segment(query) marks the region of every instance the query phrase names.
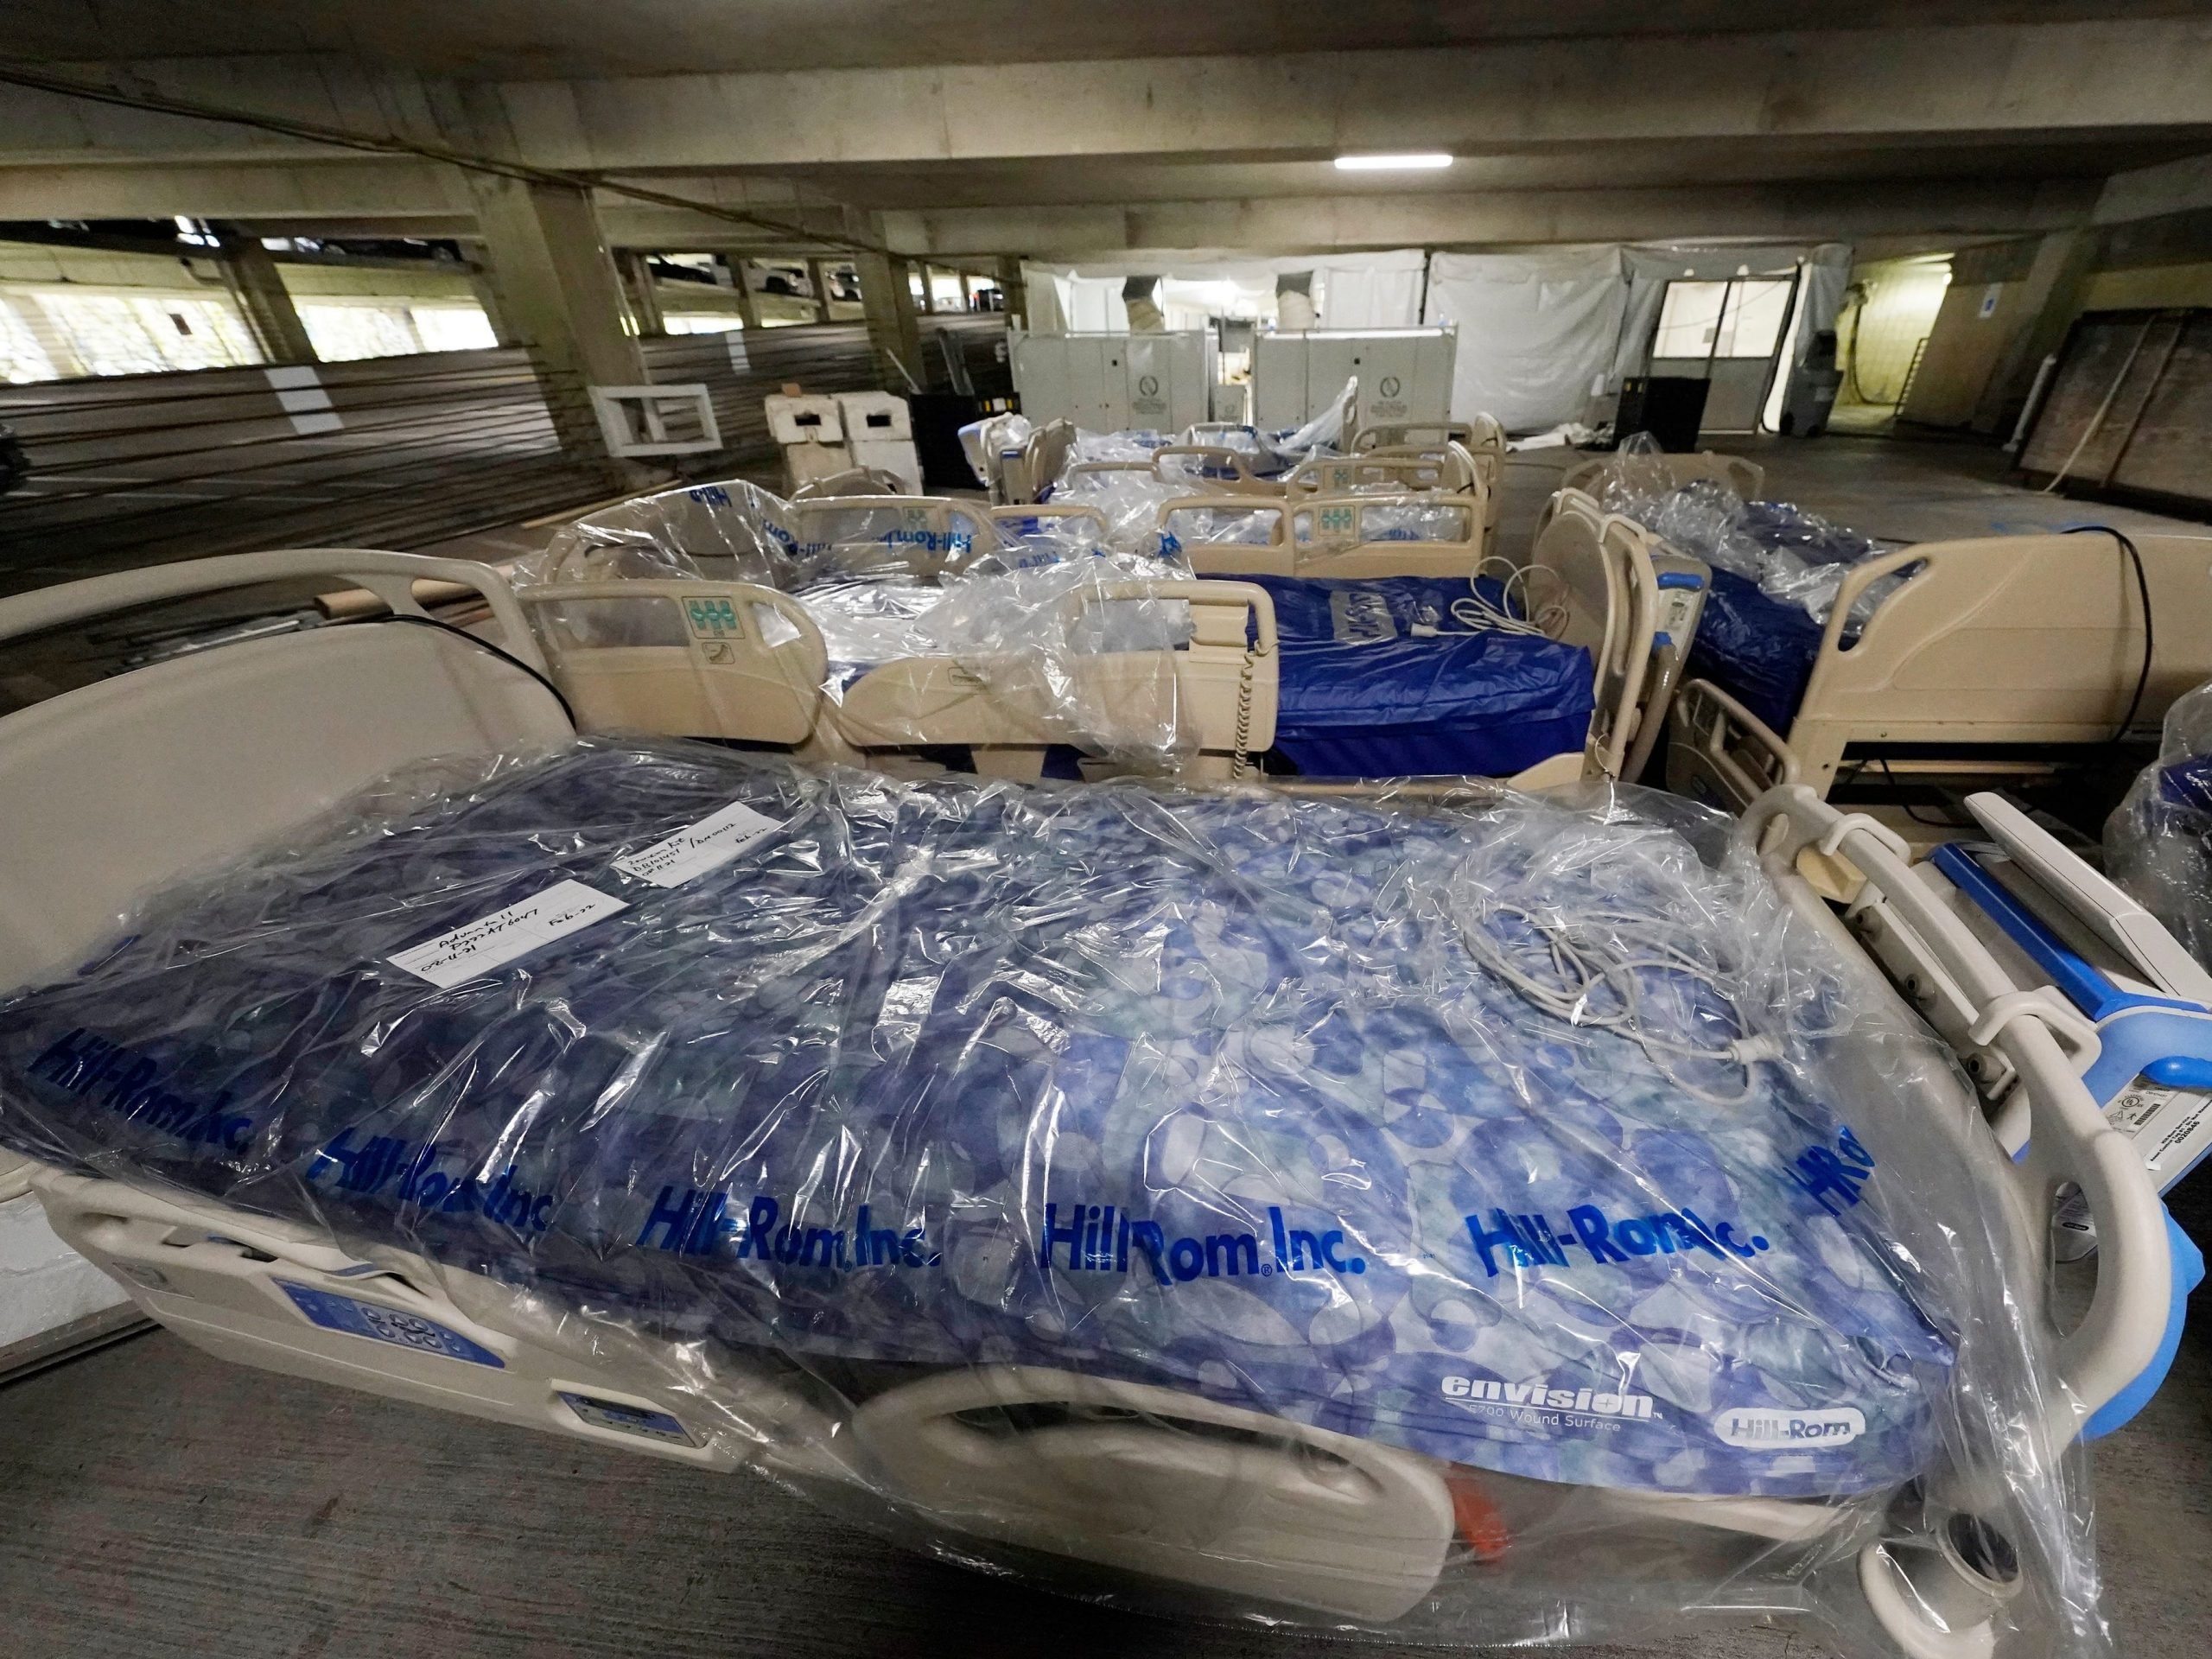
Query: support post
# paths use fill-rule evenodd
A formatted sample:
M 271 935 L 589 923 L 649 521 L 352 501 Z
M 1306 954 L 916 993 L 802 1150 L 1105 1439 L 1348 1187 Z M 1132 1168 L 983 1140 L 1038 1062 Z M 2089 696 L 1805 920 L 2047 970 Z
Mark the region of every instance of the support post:
M 217 223 L 210 226 L 218 238 L 219 263 L 226 289 L 241 313 L 265 360 L 273 364 L 313 364 L 320 359 L 272 256 L 252 232 L 232 224 Z
M 1993 365 L 1973 416 L 1972 429 L 1986 434 L 2009 430 L 2018 417 L 2044 356 L 2057 350 L 2080 308 L 2095 251 L 2096 236 L 2091 228 L 2084 226 L 2046 234 L 2040 239 L 2025 279 L 2025 321 Z
M 747 270 L 748 262 L 741 255 L 726 254 L 720 257 L 731 275 L 739 304 L 740 318 L 746 330 L 757 330 L 761 327 L 757 294 L 751 283 Z
M 1001 256 L 997 262 L 997 278 L 1003 297 L 1003 309 L 1009 327 L 1026 327 L 1027 314 L 1027 295 L 1022 261 L 1019 256 Z
M 650 266 L 649 256 L 642 251 L 618 250 L 613 256 L 626 300 L 639 337 L 663 336 L 667 332 Z
M 865 251 L 854 256 L 868 333 L 880 365 L 885 385 L 893 391 L 924 390 L 926 383 L 918 327 L 903 257 Z
M 566 186 L 537 184 L 473 172 L 466 175 L 483 234 L 489 281 L 496 295 L 502 326 L 531 353 L 563 448 L 582 458 L 610 460 L 589 397 L 590 386 L 640 385 L 648 379 L 636 340 L 625 328 L 621 285 L 588 193 Z
M 818 321 L 827 323 L 831 321 L 830 306 L 830 280 L 826 262 L 820 258 L 810 258 L 806 262 L 810 280 L 817 306 Z

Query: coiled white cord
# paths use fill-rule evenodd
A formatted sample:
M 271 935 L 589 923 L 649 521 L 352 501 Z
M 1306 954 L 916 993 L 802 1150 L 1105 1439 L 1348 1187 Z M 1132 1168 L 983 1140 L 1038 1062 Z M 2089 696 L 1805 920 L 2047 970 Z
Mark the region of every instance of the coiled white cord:
M 1464 913 L 1456 918 L 1464 943 L 1482 968 L 1507 984 L 1540 1012 L 1575 1027 L 1610 1032 L 1637 1043 L 1674 1087 L 1711 1105 L 1735 1106 L 1751 1098 L 1752 1065 L 1778 1056 L 1778 1046 L 1769 1038 L 1749 1034 L 1717 1046 L 1699 1046 L 1675 1040 L 1650 1029 L 1641 974 L 1679 975 L 1709 988 L 1733 1011 L 1734 1002 L 1719 975 L 1649 931 L 1648 921 L 1624 915 L 1596 912 L 1575 924 L 1547 921 L 1522 906 L 1488 899 L 1471 921 Z M 1519 919 L 1543 943 L 1555 978 L 1548 982 L 1515 963 L 1506 944 L 1484 925 L 1492 916 Z M 1732 1096 L 1714 1093 L 1681 1077 L 1669 1063 L 1677 1059 L 1742 1066 L 1745 1073 L 1745 1087 Z M 1601 988 L 1609 989 L 1618 1007 L 1608 1010 L 1597 1005 Z

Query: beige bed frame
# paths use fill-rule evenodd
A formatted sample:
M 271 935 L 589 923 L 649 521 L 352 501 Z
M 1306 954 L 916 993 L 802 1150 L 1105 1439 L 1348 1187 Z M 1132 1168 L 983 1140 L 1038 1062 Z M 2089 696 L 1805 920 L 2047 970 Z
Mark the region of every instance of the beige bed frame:
M 1707 721 L 1727 718 L 1733 728 L 1717 741 L 1738 751 L 1761 749 L 1768 738 L 1784 745 L 1803 781 L 1823 797 L 1834 785 L 1852 745 L 2023 746 L 2097 743 L 2112 738 L 2127 712 L 2143 664 L 2144 618 L 2132 562 L 2113 536 L 2093 531 L 1976 538 L 1916 544 L 1865 563 L 1845 577 L 1802 703 L 1787 734 L 1777 737 L 1727 714 L 1726 700 L 1698 705 Z M 2151 598 L 2155 649 L 2135 724 L 2153 726 L 2177 696 L 2212 677 L 2212 535 L 2133 533 Z M 1921 568 L 1878 607 L 1855 643 L 1846 646 L 1842 630 L 1853 602 L 1873 582 L 1916 565 Z M 1748 798 L 1731 791 L 1726 804 L 1740 810 Z

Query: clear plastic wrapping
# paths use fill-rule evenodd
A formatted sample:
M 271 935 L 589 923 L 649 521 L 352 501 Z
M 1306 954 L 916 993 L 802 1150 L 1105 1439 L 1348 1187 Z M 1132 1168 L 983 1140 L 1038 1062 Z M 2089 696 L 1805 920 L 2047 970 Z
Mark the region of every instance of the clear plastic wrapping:
M 1605 471 L 1597 492 L 1601 506 L 1640 522 L 1688 556 L 1757 584 L 1770 598 L 1802 607 L 1816 622 L 1827 623 L 1847 569 L 1885 551 L 1876 542 L 1790 503 L 1773 501 L 1746 502 L 1724 484 L 1703 478 L 1679 485 L 1666 455 L 1649 433 L 1637 433 L 1626 438 Z M 1847 626 L 1859 629 L 1908 574 L 1900 572 L 1871 584 L 1854 606 Z
M 1849 1652 L 1878 1655 L 1856 1567 L 1870 1542 L 1934 1527 L 2013 1584 L 1987 1605 L 2004 1653 L 2102 1653 L 2081 1467 L 2052 1445 L 2048 1346 L 2003 1280 L 2002 1160 L 1942 1049 L 1779 899 L 1723 820 L 1668 798 L 1603 791 L 1574 806 L 1491 790 L 1427 804 L 816 773 L 702 746 L 588 740 L 563 749 L 403 773 L 290 840 L 158 897 L 77 975 L 0 1001 L 0 1142 L 39 1160 L 309 1227 L 362 1262 L 424 1275 L 485 1327 L 621 1372 L 690 1443 L 737 1446 L 766 1471 L 918 1548 L 1133 1605 L 1469 1643 L 1595 1639 L 1730 1614 L 1813 1616 Z M 567 929 L 518 949 L 487 920 L 555 894 Z
M 2103 841 L 2107 874 L 2165 925 L 2198 962 L 2212 967 L 2212 683 L 2184 694 L 2171 705 L 2165 720 L 2157 762 L 2143 771 L 2105 825 Z
M 851 713 L 830 752 L 879 747 L 954 747 L 983 741 L 1068 746 L 1116 766 L 1154 772 L 1173 772 L 1197 747 L 1196 721 L 1169 658 L 1192 633 L 1187 601 L 1153 589 L 1190 575 L 1186 561 L 1111 551 L 1101 545 L 1095 519 L 1047 511 L 995 516 L 957 502 L 861 498 L 790 503 L 746 483 L 674 489 L 603 510 L 561 530 L 543 554 L 515 570 L 515 584 L 528 594 L 557 678 L 578 681 L 579 653 L 645 645 L 688 648 L 694 628 L 677 606 L 646 602 L 666 590 L 639 588 L 635 602 L 599 584 L 747 582 L 792 596 L 822 642 L 821 683 L 831 721 Z M 995 721 L 934 711 L 945 699 L 916 659 L 944 659 L 961 684 L 984 687 L 1006 715 Z M 758 625 L 767 651 L 798 639 L 802 629 L 787 613 L 762 611 Z M 728 726 L 679 735 L 752 738 L 753 731 Z M 732 623 L 731 651 L 744 642 Z

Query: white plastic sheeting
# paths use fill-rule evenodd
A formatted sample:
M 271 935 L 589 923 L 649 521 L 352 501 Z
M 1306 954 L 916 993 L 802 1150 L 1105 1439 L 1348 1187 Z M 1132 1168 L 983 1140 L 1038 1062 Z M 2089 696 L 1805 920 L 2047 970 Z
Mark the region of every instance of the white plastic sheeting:
M 1506 255 L 1436 254 L 1431 257 L 1425 322 L 1457 324 L 1459 333 L 1452 406 L 1452 417 L 1465 421 L 1488 413 L 1513 431 L 1541 430 L 1583 415 L 1595 379 L 1609 372 L 1617 350 L 1626 294 L 1619 249 L 1609 246 Z
M 1330 253 L 1234 260 L 1151 256 L 1070 265 L 1026 264 L 1024 270 L 1033 331 L 1122 330 L 1128 327 L 1121 284 L 1128 275 L 1160 276 L 1163 307 L 1198 307 L 1215 315 L 1273 318 L 1276 276 L 1286 272 L 1313 272 L 1322 327 L 1330 329 L 1411 327 L 1419 323 L 1426 257 L 1419 248 L 1373 252 Z
M 1454 323 L 1459 332 L 1452 413 L 1458 420 L 1491 414 L 1515 432 L 1540 431 L 1587 415 L 1593 388 L 1614 391 L 1624 377 L 1647 372 L 1652 334 L 1669 281 L 1802 274 L 1775 395 L 1821 330 L 1831 328 L 1851 270 L 1852 250 L 1845 245 L 1605 245 L 1499 254 L 1436 253 L 1425 258 L 1419 250 L 1226 261 L 1138 256 L 1121 262 L 1027 268 L 1035 330 L 1124 328 L 1120 283 L 1128 274 L 1161 274 L 1163 294 L 1173 299 L 1216 284 L 1240 302 L 1214 314 L 1272 315 L 1274 276 L 1285 271 L 1313 271 L 1323 329 L 1368 328 Z
M 36 1198 L 27 1194 L 0 1203 L 0 1351 L 125 1301 L 125 1294 L 114 1281 L 61 1243 L 50 1230 Z M 5 1154 L 0 1153 L 0 1166 L 14 1163 Z

